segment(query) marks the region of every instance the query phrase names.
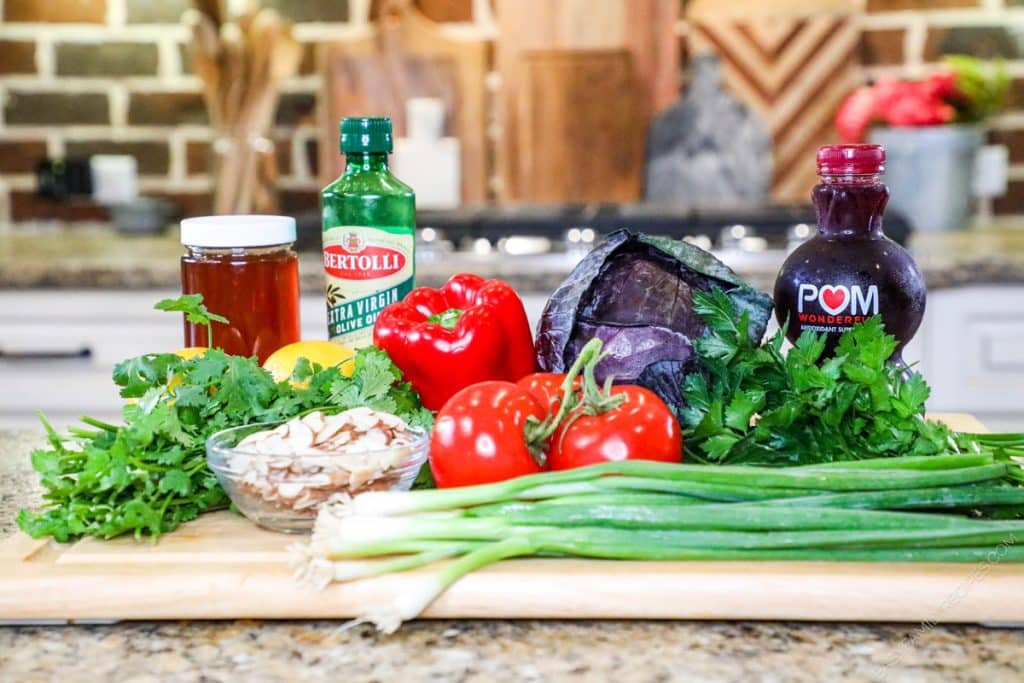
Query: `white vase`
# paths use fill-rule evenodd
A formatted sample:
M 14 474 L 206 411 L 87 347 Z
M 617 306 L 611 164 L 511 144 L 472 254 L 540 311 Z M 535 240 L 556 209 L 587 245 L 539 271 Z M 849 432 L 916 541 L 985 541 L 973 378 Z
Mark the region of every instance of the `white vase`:
M 967 228 L 972 214 L 972 184 L 976 156 L 986 136 L 982 127 L 966 125 L 939 125 L 941 126 L 873 128 L 870 134 L 870 142 L 884 146 L 886 151 L 885 181 L 890 190 L 889 211 L 900 213 L 915 229 L 925 231 L 945 231 Z

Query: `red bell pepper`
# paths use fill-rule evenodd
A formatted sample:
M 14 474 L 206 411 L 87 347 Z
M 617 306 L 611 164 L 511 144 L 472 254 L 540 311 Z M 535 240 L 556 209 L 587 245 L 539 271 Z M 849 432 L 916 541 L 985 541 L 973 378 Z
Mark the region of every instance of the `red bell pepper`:
M 515 381 L 534 371 L 535 365 L 532 335 L 522 301 L 511 286 L 500 280 L 486 280 L 474 274 L 457 274 L 440 289 L 421 287 L 414 289 L 402 301 L 387 306 L 380 314 L 374 326 L 374 345 L 386 351 L 420 395 L 424 406 L 436 412 L 456 391 L 476 383 L 489 380 Z

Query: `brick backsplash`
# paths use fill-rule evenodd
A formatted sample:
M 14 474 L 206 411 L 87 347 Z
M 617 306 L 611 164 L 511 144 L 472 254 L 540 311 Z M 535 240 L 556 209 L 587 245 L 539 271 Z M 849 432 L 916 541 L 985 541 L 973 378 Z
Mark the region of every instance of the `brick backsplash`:
M 1024 164 L 1024 128 L 1019 129 L 993 130 L 990 137 L 993 143 L 1006 145 L 1009 151 L 1010 162 L 1016 164 Z
M 901 65 L 906 61 L 905 50 L 905 45 L 907 29 L 903 28 L 867 30 L 862 33 L 861 46 L 861 60 L 864 65 Z
M 87 158 L 96 154 L 124 154 L 134 156 L 137 160 L 137 169 L 140 174 L 155 175 L 164 175 L 168 173 L 170 164 L 169 146 L 166 142 L 154 141 L 130 142 L 107 140 L 75 141 L 70 140 L 65 143 L 65 153 L 68 158 Z
M 1007 193 L 1004 197 L 996 199 L 993 203 L 993 209 L 996 213 L 1021 215 L 1024 214 L 1024 180 L 1010 181 Z
M 872 12 L 883 12 L 909 10 L 929 10 L 959 8 L 977 8 L 983 4 L 983 0 L 867 0 L 867 11 Z
M 0 40 L 0 54 L 2 58 L 0 62 L 0 74 L 33 74 L 37 73 L 36 58 L 36 45 L 35 41 L 19 40 Z
M 191 4 L 187 0 L 126 0 L 125 20 L 128 24 L 149 24 L 154 23 L 161 24 L 174 23 L 178 22 L 182 14 Z
M 105 211 L 86 202 L 57 205 L 33 195 L 35 163 L 46 154 L 82 157 L 97 153 L 127 153 L 137 157 L 142 191 L 177 201 L 186 216 L 210 211 L 213 135 L 189 57 L 189 35 L 179 22 L 189 0 L 0 0 L 0 222 L 54 218 L 72 221 L 106 219 Z M 1024 0 L 864 0 L 863 33 L 860 55 L 867 77 L 884 74 L 921 75 L 949 52 L 963 52 L 1004 58 L 1014 78 L 1008 112 L 995 122 L 992 139 L 1011 148 L 1011 196 L 993 203 L 994 211 L 1024 215 Z M 315 55 L 318 44 L 346 31 L 363 3 L 352 0 L 261 0 L 297 23 L 297 35 L 303 42 L 303 57 L 297 80 L 285 84 L 272 131 L 279 168 L 282 211 L 313 210 L 317 202 L 319 155 L 316 138 L 319 128 Z M 415 0 L 424 13 L 434 21 L 474 23 L 474 7 L 486 0 Z M 380 0 L 370 0 L 371 17 L 377 14 Z
M 207 125 L 209 120 L 202 96 L 198 90 L 189 91 L 157 92 L 137 92 L 131 93 L 128 103 L 127 121 L 129 125 L 152 126 L 170 126 L 194 124 Z
M 35 167 L 39 159 L 47 153 L 47 142 L 42 139 L 30 140 L 10 141 L 0 142 L 0 174 L 25 174 L 34 172 Z
M 262 6 L 273 8 L 297 22 L 333 22 L 341 23 L 349 21 L 349 9 L 347 0 L 263 0 Z
M 274 123 L 278 126 L 294 126 L 304 124 L 311 125 L 315 124 L 316 95 L 312 93 L 285 93 L 280 96 Z
M 102 92 L 71 94 L 60 90 L 59 85 L 53 84 L 54 90 L 49 92 L 38 92 L 12 88 L 7 91 L 3 111 L 3 120 L 8 127 L 23 126 L 91 124 L 104 125 L 110 122 L 110 110 L 108 94 Z
M 56 75 L 61 76 L 84 76 L 109 77 L 139 75 L 148 75 L 155 76 L 158 72 L 158 46 L 150 42 L 107 42 L 103 43 L 91 42 L 86 43 L 68 42 L 56 44 Z
M 1011 110 L 1024 110 L 1024 78 L 1013 78 L 1010 84 L 1009 91 L 1007 95 L 1006 104 L 1007 109 Z
M 55 202 L 39 196 L 34 191 L 18 190 L 12 190 L 9 196 L 10 211 L 15 221 L 47 221 L 54 220 L 71 222 L 100 221 L 108 220 L 109 216 L 106 209 L 91 202 L 83 200 L 76 200 L 68 202 Z
M 80 23 L 88 23 L 101 24 L 107 22 L 107 0 L 3 0 L 3 18 L 5 22 Z M 165 0 L 151 0 L 154 4 Z
M 929 28 L 923 54 L 924 61 L 937 61 L 945 54 L 965 53 L 985 58 L 998 58 L 1010 60 L 1020 58 L 1022 50 L 1020 34 L 1016 35 L 1010 27 L 999 25 L 978 26 L 938 27 Z
M 209 173 L 212 168 L 211 158 L 212 150 L 210 143 L 206 141 L 187 141 L 186 146 L 185 171 L 187 175 L 200 175 Z

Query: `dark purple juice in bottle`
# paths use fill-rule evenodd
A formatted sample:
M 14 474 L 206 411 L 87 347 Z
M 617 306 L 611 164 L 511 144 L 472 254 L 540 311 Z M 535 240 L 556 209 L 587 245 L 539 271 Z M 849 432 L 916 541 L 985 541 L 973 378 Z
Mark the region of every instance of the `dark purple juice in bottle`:
M 857 323 L 880 314 L 885 329 L 900 342 L 892 360 L 902 364 L 901 351 L 918 329 L 924 313 L 926 293 L 923 276 L 908 252 L 882 233 L 882 216 L 890 193 L 882 181 L 885 151 L 879 145 L 837 145 L 820 147 L 817 157 L 820 181 L 811 192 L 818 216 L 818 234 L 795 250 L 785 261 L 775 284 L 776 315 L 781 325 L 789 320 L 787 337 L 794 342 L 805 329 L 827 333 L 826 354 L 831 355 L 840 335 Z

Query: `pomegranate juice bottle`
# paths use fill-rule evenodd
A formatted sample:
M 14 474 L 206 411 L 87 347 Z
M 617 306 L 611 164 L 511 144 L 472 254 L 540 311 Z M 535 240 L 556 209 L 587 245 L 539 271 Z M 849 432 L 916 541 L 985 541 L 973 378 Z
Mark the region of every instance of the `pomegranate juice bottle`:
M 827 334 L 826 354 L 831 356 L 840 335 L 855 324 L 879 314 L 886 330 L 900 342 L 892 361 L 902 364 L 901 351 L 918 329 L 924 313 L 926 295 L 923 276 L 908 252 L 882 233 L 882 215 L 890 194 L 883 181 L 885 150 L 879 145 L 836 145 L 821 147 L 816 155 L 820 183 L 813 188 L 812 195 L 818 218 L 818 234 L 795 250 L 785 261 L 775 284 L 776 315 L 781 325 L 788 320 L 787 337 L 794 342 L 805 329 Z

